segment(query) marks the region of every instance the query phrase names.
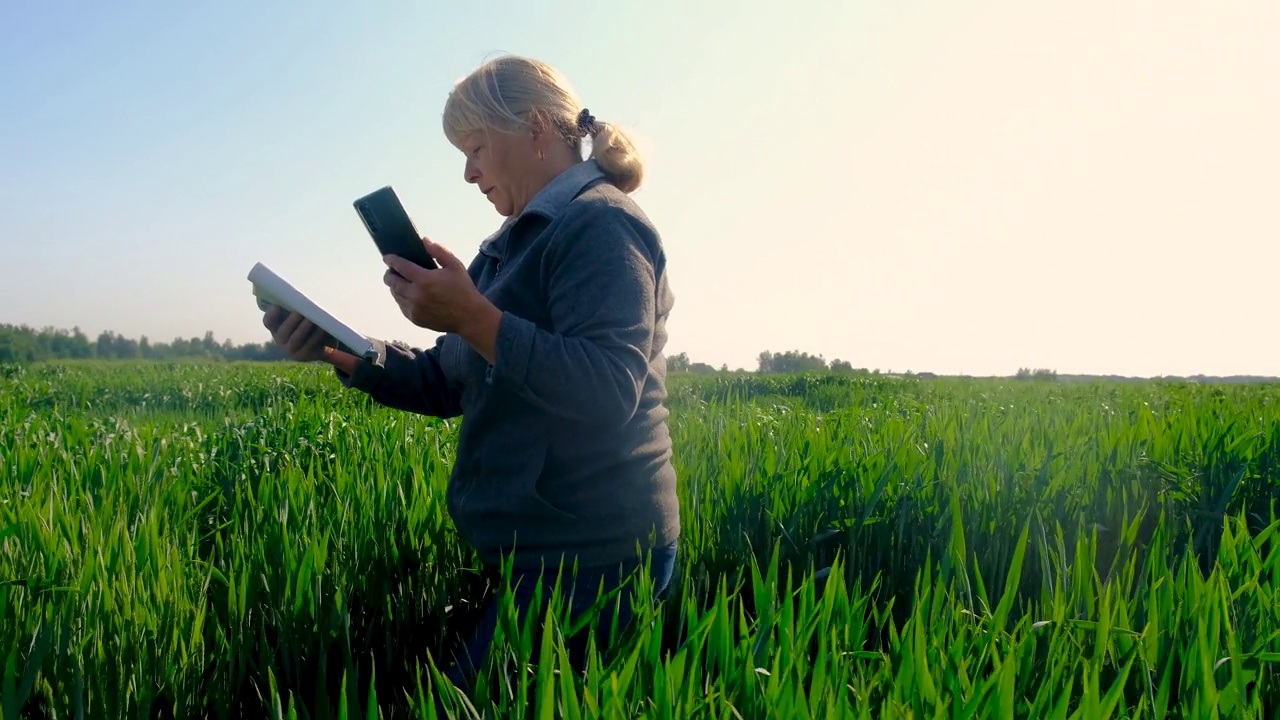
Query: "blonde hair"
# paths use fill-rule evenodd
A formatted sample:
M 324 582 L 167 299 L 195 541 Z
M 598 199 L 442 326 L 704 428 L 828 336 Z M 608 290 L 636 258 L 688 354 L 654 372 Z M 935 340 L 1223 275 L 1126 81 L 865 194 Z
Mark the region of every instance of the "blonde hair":
M 643 164 L 639 153 L 629 136 L 616 125 L 596 121 L 581 104 L 565 77 L 551 66 L 538 60 L 516 56 L 505 56 L 487 62 L 456 83 L 446 100 L 442 120 L 445 135 L 452 144 L 460 148 L 465 137 L 471 133 L 493 129 L 515 133 L 527 128 L 535 112 L 541 111 L 559 136 L 581 156 L 582 139 L 590 136 L 592 144 L 591 158 L 597 161 L 607 179 L 625 193 L 631 193 L 639 187 L 643 179 Z

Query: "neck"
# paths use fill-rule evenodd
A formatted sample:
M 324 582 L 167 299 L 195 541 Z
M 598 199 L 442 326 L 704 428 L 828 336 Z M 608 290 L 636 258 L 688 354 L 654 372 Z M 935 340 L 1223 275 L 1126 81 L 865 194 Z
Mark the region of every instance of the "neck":
M 513 209 L 513 215 L 519 215 L 536 194 L 556 177 L 565 171 L 583 161 L 574 155 L 571 149 L 566 147 L 560 152 L 548 153 L 544 160 L 536 162 L 531 170 L 529 182 L 526 187 L 524 197 Z

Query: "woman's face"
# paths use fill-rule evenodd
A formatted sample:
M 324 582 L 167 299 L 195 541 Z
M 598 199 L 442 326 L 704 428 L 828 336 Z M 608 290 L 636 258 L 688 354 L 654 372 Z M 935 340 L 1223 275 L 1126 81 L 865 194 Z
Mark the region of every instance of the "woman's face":
M 531 197 L 536 175 L 535 165 L 538 161 L 534 137 L 529 133 L 512 133 L 491 130 L 475 132 L 465 138 L 461 148 L 465 156 L 464 178 L 466 182 L 475 184 L 494 206 L 499 214 L 510 217 L 521 212 Z

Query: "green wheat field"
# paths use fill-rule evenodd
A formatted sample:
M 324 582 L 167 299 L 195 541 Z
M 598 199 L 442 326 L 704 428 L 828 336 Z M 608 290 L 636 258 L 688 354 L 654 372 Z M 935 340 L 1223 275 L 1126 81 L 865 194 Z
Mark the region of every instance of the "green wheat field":
M 503 616 L 499 652 L 485 668 L 486 683 L 467 701 L 444 695 L 442 716 L 571 718 L 1277 718 L 1280 706 L 1280 385 L 1031 381 L 834 374 L 803 376 L 673 375 L 670 404 L 685 526 L 673 594 L 656 602 L 642 581 L 637 621 L 627 633 L 613 634 L 607 617 Z M 448 656 L 484 594 L 507 591 L 456 538 L 443 501 L 458 425 L 376 407 L 320 367 L 289 364 L 93 362 L 0 367 L 0 710 L 5 718 L 439 717 L 434 697 Z M 601 643 L 584 677 L 571 674 L 563 653 L 563 636 L 580 627 Z M 554 628 L 534 644 L 534 620 Z

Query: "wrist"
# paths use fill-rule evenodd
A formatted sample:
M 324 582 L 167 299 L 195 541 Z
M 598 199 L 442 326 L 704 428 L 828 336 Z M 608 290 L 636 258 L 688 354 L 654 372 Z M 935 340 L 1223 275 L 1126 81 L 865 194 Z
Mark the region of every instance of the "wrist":
M 458 329 L 458 334 L 491 364 L 495 363 L 497 337 L 503 314 L 501 310 L 481 294 L 474 310 L 466 315 L 466 320 L 463 326 Z

